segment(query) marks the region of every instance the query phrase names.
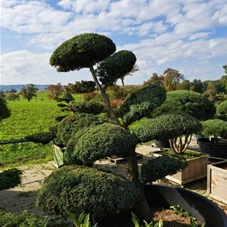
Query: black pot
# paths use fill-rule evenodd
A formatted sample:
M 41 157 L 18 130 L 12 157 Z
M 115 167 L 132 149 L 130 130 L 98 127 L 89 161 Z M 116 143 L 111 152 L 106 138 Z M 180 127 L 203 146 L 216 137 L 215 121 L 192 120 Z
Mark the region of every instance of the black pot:
M 202 222 L 206 223 L 206 226 L 211 227 L 227 227 L 227 217 L 224 212 L 215 204 L 210 200 L 203 196 L 199 194 L 183 188 L 177 188 L 168 186 L 160 185 L 145 185 L 144 190 L 145 196 L 150 206 L 157 206 L 159 207 L 168 208 L 172 205 L 179 205 L 187 211 L 191 213 L 192 216 L 196 218 Z M 131 213 L 128 211 L 119 214 L 114 217 L 108 217 L 99 223 L 99 227 L 132 227 L 134 226 L 131 220 Z
M 227 144 L 220 143 L 216 143 L 212 140 L 210 140 L 207 138 L 200 138 L 197 140 L 200 151 L 204 153 L 208 154 L 212 157 L 217 157 L 227 159 Z
M 210 200 L 203 196 L 199 194 L 186 189 L 167 186 L 159 185 L 146 185 L 144 188 L 145 195 L 149 204 L 160 206 L 168 208 L 172 205 L 179 205 L 187 211 L 191 213 L 191 215 L 195 217 L 202 222 L 205 222 L 207 227 L 227 227 L 227 217 L 223 211 L 215 204 Z
M 168 139 L 164 139 L 166 140 L 154 140 L 155 145 L 160 148 L 170 148 L 170 144 Z

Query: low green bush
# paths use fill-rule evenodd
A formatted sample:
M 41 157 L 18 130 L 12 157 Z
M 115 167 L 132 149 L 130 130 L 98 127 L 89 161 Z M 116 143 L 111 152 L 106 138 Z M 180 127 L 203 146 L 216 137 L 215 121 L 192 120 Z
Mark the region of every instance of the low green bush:
M 110 173 L 102 172 L 92 168 L 73 166 L 65 166 L 49 175 L 45 180 L 42 187 L 39 191 L 37 197 L 37 207 L 42 210 L 47 214 L 52 215 L 59 215 L 68 216 L 69 213 L 73 213 L 77 216 L 83 212 L 92 214 L 97 222 L 99 220 L 107 216 L 111 216 L 132 208 L 137 198 L 138 193 L 133 182 L 131 182 L 124 178 Z
M 71 102 L 69 105 L 69 109 L 75 113 L 78 113 L 99 114 L 103 112 L 104 112 L 105 109 L 103 104 L 99 102 L 95 101 L 89 101 L 87 102 Z
M 65 151 L 66 155 L 69 154 L 68 157 L 71 157 L 71 161 L 74 160 L 78 160 L 85 165 L 90 164 L 97 160 L 114 155 L 126 156 L 131 148 L 135 146 L 139 141 L 127 130 L 122 127 L 115 124 L 103 123 L 103 124 L 88 128 L 88 130 L 84 129 L 82 131 L 78 131 L 68 144 Z
M 176 156 L 170 156 L 164 155 L 160 157 L 159 157 L 149 160 L 144 164 L 142 165 L 141 170 L 141 179 L 143 183 L 150 183 L 156 181 L 156 180 L 164 178 L 165 176 L 174 174 L 181 169 L 185 169 L 183 168 L 187 167 L 187 163 L 185 159 L 178 157 L 180 156 L 174 155 Z
M 45 227 L 45 220 L 42 219 L 37 217 L 33 214 L 27 211 L 22 211 L 24 212 L 19 215 L 17 215 L 10 213 L 6 213 L 2 211 L 0 211 L 0 226 L 3 227 Z
M 108 119 L 96 115 L 88 114 L 82 113 L 84 114 L 76 114 L 70 115 L 64 118 L 59 124 L 55 141 L 56 144 L 61 144 L 66 146 L 68 142 L 72 135 L 73 134 L 81 129 L 98 125 L 109 121 Z
M 14 168 L 13 169 L 9 169 L 4 171 L 0 173 L 0 190 L 2 190 L 12 188 L 18 186 L 22 181 L 21 177 L 23 172 L 21 170 Z

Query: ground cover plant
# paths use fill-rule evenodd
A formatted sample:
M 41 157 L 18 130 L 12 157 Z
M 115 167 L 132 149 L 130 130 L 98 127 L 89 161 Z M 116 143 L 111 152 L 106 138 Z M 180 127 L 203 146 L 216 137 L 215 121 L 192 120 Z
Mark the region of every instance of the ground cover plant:
M 135 149 L 137 144 L 149 141 L 154 138 L 154 134 L 150 135 L 150 130 L 143 130 L 144 138 L 140 137 L 135 133 L 129 130 L 128 126 L 135 121 L 145 117 L 150 117 L 153 110 L 162 104 L 165 100 L 165 90 L 160 85 L 154 84 L 142 88 L 138 90 L 125 100 L 119 109 L 116 114 L 111 107 L 110 102 L 106 93 L 107 87 L 113 85 L 118 79 L 122 78 L 132 70 L 136 61 L 136 57 L 132 52 L 125 50 L 117 52 L 115 44 L 107 37 L 102 35 L 91 33 L 86 33 L 74 37 L 64 42 L 55 50 L 50 59 L 50 64 L 55 67 L 60 72 L 66 72 L 76 70 L 83 68 L 89 68 L 96 86 L 100 93 L 107 112 L 109 117 L 109 122 L 101 122 L 91 127 L 82 125 L 77 123 L 84 120 L 82 116 L 75 116 L 75 121 L 77 127 L 75 131 L 71 128 L 65 144 L 69 163 L 71 165 L 63 167 L 52 174 L 46 179 L 38 194 L 37 203 L 38 207 L 48 214 L 52 214 L 65 215 L 69 212 L 78 215 L 82 212 L 90 213 L 94 219 L 99 220 L 107 216 L 114 215 L 134 206 L 137 215 L 150 223 L 152 215 L 145 197 L 143 190 L 143 184 L 147 183 L 146 179 L 150 179 L 154 172 L 154 168 L 145 168 L 142 180 L 138 171 L 137 159 Z M 122 156 L 127 157 L 128 169 L 128 175 L 127 179 L 108 173 L 94 170 L 93 165 L 94 161 L 113 155 Z M 155 166 L 159 165 L 160 178 L 170 173 L 172 174 L 185 167 L 185 160 L 164 156 L 142 165 L 147 166 Z M 179 132 L 176 130 L 170 135 L 176 137 L 181 135 L 184 130 Z M 114 196 L 113 188 L 117 191 L 122 191 L 121 196 Z M 67 132 L 70 122 L 62 127 L 60 132 L 65 128 Z M 160 168 L 165 165 L 165 171 Z M 189 118 L 196 122 L 194 117 Z M 123 195 L 126 190 L 128 195 Z M 97 187 L 91 187 L 94 183 Z M 192 128 L 196 131 L 199 128 Z M 93 67 L 97 64 L 97 68 Z

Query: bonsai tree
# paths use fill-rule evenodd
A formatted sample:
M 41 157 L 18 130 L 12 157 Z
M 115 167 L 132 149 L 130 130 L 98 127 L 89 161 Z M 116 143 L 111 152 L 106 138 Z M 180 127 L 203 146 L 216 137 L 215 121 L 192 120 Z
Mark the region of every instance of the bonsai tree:
M 177 111 L 187 113 L 199 120 L 202 121 L 207 120 L 211 118 L 215 115 L 216 109 L 214 105 L 208 98 L 201 94 L 196 92 L 184 90 L 179 90 L 175 91 L 167 92 L 167 94 L 165 102 L 152 113 L 152 116 L 156 116 L 160 115 L 164 113 L 172 112 L 176 112 Z
M 146 142 L 152 139 L 168 139 L 172 148 L 174 152 L 179 153 L 183 153 L 187 148 L 191 141 L 192 135 L 193 133 L 197 133 L 201 131 L 202 127 L 201 123 L 195 118 L 188 114 L 184 113 L 167 113 L 151 119 L 144 120 L 139 123 L 137 122 L 138 127 L 131 127 L 132 132 L 138 139 L 139 137 L 140 142 Z
M 202 130 L 201 134 L 205 137 L 208 138 L 212 136 L 214 137 L 214 142 L 219 143 L 226 143 L 227 145 L 227 122 L 223 120 L 219 119 L 212 119 L 202 122 Z
M 115 83 L 118 78 L 122 78 L 133 69 L 136 59 L 135 55 L 129 51 L 122 51 L 115 53 L 116 48 L 112 40 L 105 36 L 92 33 L 86 33 L 81 35 L 76 36 L 60 45 L 54 52 L 50 59 L 50 64 L 55 67 L 60 72 L 67 72 L 73 70 L 78 70 L 84 68 L 89 68 L 96 86 L 100 93 L 107 112 L 112 121 L 108 120 L 90 125 L 89 120 L 82 125 L 82 121 L 78 121 L 79 116 L 70 116 L 72 123 L 67 123 L 70 119 L 63 120 L 62 126 L 59 126 L 59 133 L 56 139 L 62 142 L 67 148 L 66 155 L 71 162 L 70 164 L 80 164 L 82 167 L 75 166 L 62 168 L 55 174 L 50 175 L 44 183 L 37 198 L 37 204 L 41 209 L 50 214 L 64 214 L 69 211 L 78 215 L 82 211 L 93 214 L 98 219 L 108 215 L 113 215 L 134 206 L 137 214 L 140 218 L 150 221 L 152 217 L 151 213 L 143 192 L 143 182 L 139 175 L 137 160 L 135 149 L 140 139 L 127 128 L 134 121 L 149 116 L 152 111 L 163 103 L 165 99 L 165 90 L 159 85 L 152 84 L 137 91 L 125 101 L 117 116 L 111 107 L 106 91 L 107 87 Z M 91 166 L 95 161 L 113 155 L 123 155 L 127 157 L 128 163 L 128 175 L 127 179 L 105 173 L 100 173 L 93 170 L 88 170 L 84 166 Z M 174 165 L 176 171 L 182 168 L 181 161 L 179 161 L 177 166 Z M 121 195 L 119 199 L 116 199 L 117 195 Z M 97 63 L 97 69 L 93 68 Z M 168 165 L 171 169 L 174 166 Z M 100 214 L 95 212 L 100 210 Z M 91 181 L 92 188 L 89 186 Z M 89 203 L 86 198 L 90 199 Z M 95 178 L 94 182 L 91 178 Z M 116 189 L 116 193 L 112 189 Z M 105 206 L 105 210 L 101 209 Z M 96 182 L 95 186 L 92 184 Z

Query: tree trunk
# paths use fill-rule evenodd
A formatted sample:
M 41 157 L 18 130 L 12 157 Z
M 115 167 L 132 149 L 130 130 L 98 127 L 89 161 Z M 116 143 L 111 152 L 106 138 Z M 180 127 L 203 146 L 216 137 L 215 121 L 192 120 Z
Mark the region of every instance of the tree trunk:
M 140 218 L 142 220 L 146 220 L 147 222 L 151 222 L 152 220 L 152 215 L 148 204 L 145 197 L 143 189 L 143 185 L 141 183 L 139 179 L 139 175 L 138 168 L 137 159 L 135 150 L 135 146 L 129 152 L 127 159 L 128 161 L 128 178 L 129 180 L 134 182 L 139 192 L 138 200 L 136 201 L 135 205 L 136 213 Z M 123 127 L 117 118 L 113 111 L 108 98 L 106 94 L 104 89 L 100 85 L 95 73 L 93 66 L 90 66 L 90 70 L 93 78 L 100 93 L 106 109 L 108 113 L 110 118 L 119 125 Z
M 106 111 L 108 112 L 110 119 L 111 119 L 117 123 L 117 124 L 121 125 L 118 119 L 113 111 L 108 98 L 105 92 L 99 83 L 99 82 L 96 76 L 93 66 L 90 66 L 90 70 L 93 78 L 98 89 L 100 91 L 101 97 L 105 105 Z
M 147 222 L 151 222 L 152 220 L 152 214 L 144 194 L 143 187 L 139 179 L 139 175 L 138 168 L 137 159 L 135 149 L 135 147 L 131 149 L 127 158 L 128 164 L 128 178 L 129 180 L 134 182 L 139 192 L 138 200 L 136 201 L 135 206 L 136 213 L 139 217 L 142 220 L 146 220 Z

